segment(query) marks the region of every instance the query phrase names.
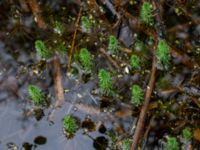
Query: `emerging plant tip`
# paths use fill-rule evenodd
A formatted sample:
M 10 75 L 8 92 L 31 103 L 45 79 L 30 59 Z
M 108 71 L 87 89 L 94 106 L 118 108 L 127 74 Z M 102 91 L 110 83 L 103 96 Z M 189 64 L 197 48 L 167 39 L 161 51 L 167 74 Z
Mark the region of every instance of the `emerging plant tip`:
M 129 139 L 124 139 L 122 142 L 122 150 L 130 150 L 131 148 L 131 140 Z
M 92 56 L 90 52 L 85 48 L 81 48 L 79 55 L 79 60 L 84 69 L 89 70 L 91 70 L 92 66 L 93 66 L 92 61 Z
M 56 20 L 54 27 L 54 32 L 60 35 L 62 35 L 63 34 L 65 29 L 62 23 L 57 21 Z
M 86 16 L 82 16 L 81 19 L 81 23 L 82 31 L 88 33 L 90 33 L 92 29 L 92 23 L 90 19 Z
M 191 133 L 190 128 L 185 128 L 185 130 L 184 128 L 182 132 L 184 140 L 187 142 L 192 138 L 192 131 Z
M 141 21 L 145 23 L 145 24 L 152 25 L 153 23 L 153 17 L 150 3 L 148 2 L 144 2 L 141 9 L 140 14 Z
M 116 53 L 118 49 L 118 41 L 116 37 L 112 35 L 108 37 L 110 38 L 109 39 L 108 50 L 112 52 L 110 53 Z
M 103 69 L 102 68 L 99 72 L 98 76 L 99 80 L 99 84 L 100 88 L 102 94 L 106 96 L 112 96 L 114 94 L 113 89 L 112 81 L 110 73 Z
M 131 93 L 132 95 L 132 102 L 135 106 L 139 106 L 142 102 L 143 96 L 142 90 L 139 85 L 134 85 L 133 84 Z
M 45 58 L 46 59 L 50 57 L 51 55 L 50 51 L 48 49 L 45 45 L 43 41 L 41 40 L 36 40 L 35 43 L 35 47 L 37 54 L 38 55 L 42 58 Z
M 78 129 L 78 125 L 74 117 L 73 117 L 69 115 L 68 115 L 64 117 L 63 121 L 63 125 L 64 129 L 66 131 L 66 135 L 67 134 L 70 136 L 75 134 Z
M 157 63 L 157 67 L 160 69 L 168 69 L 170 58 L 170 49 L 166 42 L 166 41 L 161 39 L 158 44 L 157 50 L 156 53 Z
M 45 100 L 45 97 L 40 88 L 34 85 L 29 85 L 28 88 L 28 93 L 32 100 L 35 105 L 40 105 L 44 104 Z
M 175 137 L 167 137 L 167 142 L 165 146 L 165 150 L 179 150 L 179 145 Z
M 133 54 L 131 57 L 130 62 L 131 65 L 133 69 L 139 69 L 140 67 L 140 60 L 138 56 Z

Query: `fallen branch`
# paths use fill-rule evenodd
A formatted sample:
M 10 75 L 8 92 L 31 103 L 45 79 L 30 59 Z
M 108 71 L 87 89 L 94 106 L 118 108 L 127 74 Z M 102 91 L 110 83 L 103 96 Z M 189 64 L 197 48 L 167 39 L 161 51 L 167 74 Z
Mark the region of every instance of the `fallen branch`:
M 75 30 L 73 36 L 71 47 L 70 51 L 69 52 L 68 68 L 68 70 L 70 70 L 72 59 L 72 58 L 74 51 L 75 41 L 77 33 L 79 21 L 80 21 L 81 11 L 82 13 L 82 6 L 79 11 L 78 17 L 77 20 L 75 24 Z
M 35 22 L 36 22 L 39 28 L 45 28 L 46 26 L 45 22 L 41 14 L 41 11 L 39 6 L 36 0 L 28 0 L 28 2 L 33 14 Z
M 53 61 L 53 72 L 54 84 L 56 96 L 56 102 L 55 106 L 57 107 L 58 106 L 62 106 L 62 105 L 64 102 L 64 94 L 62 85 L 61 72 L 60 65 L 60 61 L 58 57 L 59 56 L 54 56 Z

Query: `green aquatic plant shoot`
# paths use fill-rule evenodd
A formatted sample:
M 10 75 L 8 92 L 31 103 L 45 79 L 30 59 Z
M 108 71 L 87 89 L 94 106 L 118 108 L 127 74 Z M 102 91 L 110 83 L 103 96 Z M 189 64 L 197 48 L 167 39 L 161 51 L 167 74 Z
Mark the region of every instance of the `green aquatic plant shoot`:
M 143 97 L 143 93 L 141 87 L 138 85 L 133 85 L 131 90 L 132 100 L 131 102 L 136 106 L 139 106 L 142 102 Z
M 122 150 L 130 150 L 131 149 L 131 145 L 132 143 L 130 139 L 124 139 L 122 142 Z
M 138 56 L 133 54 L 131 57 L 130 62 L 131 65 L 133 69 L 139 69 L 140 67 L 140 60 Z
M 118 41 L 116 37 L 112 35 L 109 36 L 108 50 L 112 52 L 110 53 L 116 53 L 118 50 Z
M 158 44 L 157 50 L 156 53 L 157 63 L 157 67 L 160 69 L 168 69 L 168 68 L 170 61 L 170 49 L 165 40 L 161 39 Z
M 78 125 L 75 119 L 75 118 L 70 115 L 66 115 L 63 120 L 63 126 L 66 133 L 70 136 L 75 134 L 78 129 Z
M 190 141 L 190 140 L 192 137 L 192 133 L 190 128 L 187 128 L 183 129 L 182 133 L 183 137 L 186 142 Z
M 44 104 L 45 100 L 45 97 L 40 88 L 34 85 L 29 85 L 28 88 L 28 93 L 30 97 L 35 105 L 40 105 Z
M 168 135 L 167 140 L 167 142 L 165 146 L 165 150 L 179 150 L 179 145 L 176 138 L 174 137 L 169 137 Z
M 91 69 L 93 65 L 92 60 L 92 56 L 90 52 L 85 48 L 81 48 L 80 52 L 78 56 L 79 56 L 79 60 L 84 69 L 88 70 L 92 70 Z
M 54 27 L 54 32 L 60 35 L 62 35 L 63 34 L 65 29 L 62 23 L 58 21 L 56 21 Z
M 152 13 L 151 4 L 148 2 L 144 2 L 141 9 L 140 14 L 141 21 L 148 25 L 153 25 L 153 17 Z
M 110 73 L 103 69 L 101 69 L 98 74 L 99 82 L 100 90 L 103 95 L 108 96 L 112 96 L 114 92 L 113 93 L 113 88 L 112 81 Z
M 42 58 L 48 59 L 51 55 L 51 54 L 48 48 L 47 48 L 42 40 L 36 40 L 35 43 L 35 47 L 37 54 L 38 55 Z
M 81 23 L 82 31 L 88 33 L 90 33 L 92 30 L 92 23 L 90 19 L 86 16 L 82 16 L 81 19 Z

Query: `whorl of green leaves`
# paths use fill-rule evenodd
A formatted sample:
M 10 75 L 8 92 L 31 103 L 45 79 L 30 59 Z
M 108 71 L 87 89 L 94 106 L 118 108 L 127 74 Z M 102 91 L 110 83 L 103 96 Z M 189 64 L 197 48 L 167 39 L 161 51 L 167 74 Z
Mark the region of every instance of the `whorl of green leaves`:
M 110 73 L 103 69 L 101 69 L 98 74 L 99 82 L 100 89 L 102 94 L 106 96 L 112 96 L 113 94 L 113 88 L 112 81 Z
M 161 39 L 158 44 L 158 46 L 156 52 L 157 63 L 157 67 L 161 69 L 167 69 L 169 65 L 170 57 L 170 49 L 166 42 L 166 41 Z
M 90 33 L 92 29 L 92 23 L 90 19 L 86 16 L 82 16 L 81 19 L 81 25 L 83 32 Z
M 192 131 L 191 133 L 190 128 L 185 128 L 184 130 L 183 128 L 182 134 L 185 141 L 188 142 L 192 137 Z
M 131 148 L 131 140 L 129 139 L 124 139 L 122 142 L 122 150 L 130 150 Z
M 85 48 L 81 48 L 79 55 L 79 60 L 84 69 L 89 70 L 91 70 L 92 66 L 93 66 L 92 61 L 92 57 L 90 52 Z
M 140 105 L 142 101 L 143 98 L 143 94 L 142 90 L 139 85 L 133 85 L 132 88 L 131 93 L 132 97 L 132 101 L 131 102 L 136 106 Z
M 110 53 L 116 53 L 118 49 L 118 41 L 116 37 L 112 35 L 109 36 L 108 50 L 112 52 Z
M 46 59 L 50 57 L 51 55 L 50 51 L 48 49 L 45 45 L 43 41 L 41 40 L 36 40 L 35 43 L 35 47 L 37 54 L 38 55 L 42 58 L 45 58 Z
M 76 121 L 75 118 L 69 115 L 68 115 L 64 117 L 63 121 L 63 125 L 64 129 L 67 133 L 67 134 L 72 135 L 74 135 L 78 129 L 78 126 Z
M 131 65 L 133 69 L 139 69 L 140 67 L 140 60 L 138 56 L 133 54 L 131 57 L 130 62 Z
M 165 146 L 165 150 L 179 150 L 179 145 L 175 137 L 167 137 L 167 142 Z
M 56 20 L 54 27 L 54 32 L 60 35 L 62 35 L 63 34 L 65 29 L 62 23 L 57 21 Z
M 146 24 L 151 25 L 153 22 L 153 17 L 150 3 L 148 2 L 144 2 L 141 9 L 140 14 L 141 21 L 145 23 Z
M 30 97 L 35 105 L 40 105 L 44 104 L 45 100 L 45 97 L 40 88 L 34 85 L 29 85 L 28 88 L 28 93 Z

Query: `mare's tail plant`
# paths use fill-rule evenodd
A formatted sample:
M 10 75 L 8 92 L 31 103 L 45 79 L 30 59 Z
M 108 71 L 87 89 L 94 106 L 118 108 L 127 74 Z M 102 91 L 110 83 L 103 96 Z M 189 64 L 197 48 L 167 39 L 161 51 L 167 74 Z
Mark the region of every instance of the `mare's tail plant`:
M 132 100 L 131 102 L 136 106 L 137 106 L 141 105 L 143 97 L 143 93 L 141 87 L 138 85 L 133 85 L 131 90 Z
M 86 16 L 82 16 L 81 19 L 81 23 L 82 31 L 88 33 L 90 33 L 92 30 L 92 23 L 90 19 Z
M 35 48 L 38 56 L 42 57 L 41 58 L 47 59 L 52 56 L 51 55 L 51 54 L 48 48 L 47 48 L 42 40 L 36 40 L 35 43 Z
M 130 63 L 133 69 L 139 69 L 140 67 L 140 60 L 138 56 L 133 54 L 130 59 Z
M 161 39 L 158 44 L 157 50 L 156 50 L 157 66 L 159 69 L 168 69 L 170 58 L 170 49 L 165 40 Z
M 113 96 L 113 94 L 114 94 L 112 81 L 110 73 L 103 69 L 101 69 L 98 74 L 99 82 L 100 90 L 103 95 L 108 96 Z
M 68 115 L 64 117 L 63 122 L 64 131 L 66 135 L 70 137 L 74 135 L 78 129 L 78 126 L 77 122 L 74 117 L 73 117 L 69 115 Z
M 91 70 L 93 65 L 92 60 L 92 56 L 90 52 L 85 48 L 81 48 L 79 55 L 79 60 L 84 69 L 89 70 Z
M 148 25 L 152 25 L 153 23 L 153 18 L 151 6 L 149 2 L 144 2 L 140 11 L 140 17 L 141 21 Z
M 40 105 L 44 104 L 45 100 L 45 96 L 42 92 L 40 88 L 34 85 L 29 85 L 28 88 L 28 93 L 30 97 L 31 98 L 33 103 L 38 106 L 39 105 Z
M 118 41 L 116 37 L 112 35 L 109 36 L 108 50 L 112 53 L 114 54 L 115 53 L 118 51 L 118 46 L 119 48 L 118 43 Z
M 167 140 L 167 142 L 165 146 L 165 150 L 179 150 L 179 145 L 176 138 L 174 137 L 169 137 L 168 135 Z

